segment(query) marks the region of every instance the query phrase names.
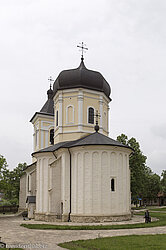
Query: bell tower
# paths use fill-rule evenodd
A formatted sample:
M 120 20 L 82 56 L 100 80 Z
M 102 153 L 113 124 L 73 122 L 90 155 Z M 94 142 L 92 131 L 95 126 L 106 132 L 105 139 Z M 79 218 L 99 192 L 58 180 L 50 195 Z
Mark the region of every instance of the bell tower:
M 33 150 L 34 152 L 49 146 L 53 144 L 54 142 L 54 114 L 53 95 L 53 91 L 50 83 L 50 88 L 47 92 L 47 100 L 43 107 L 41 108 L 40 112 L 36 112 L 30 121 L 33 125 L 34 130 L 33 137 Z
M 53 90 L 54 110 L 55 114 L 54 121 L 54 144 L 58 143 L 58 142 L 75 140 L 94 132 L 94 115 L 96 114 L 96 110 L 98 110 L 100 115 L 99 128 L 99 132 L 107 136 L 109 132 L 108 129 L 108 123 L 109 103 L 111 100 L 109 96 L 111 91 L 109 85 L 102 75 L 98 72 L 87 69 L 84 63 L 84 59 L 82 54 L 81 61 L 79 67 L 75 69 L 65 70 L 61 72 L 55 81 L 53 85 Z

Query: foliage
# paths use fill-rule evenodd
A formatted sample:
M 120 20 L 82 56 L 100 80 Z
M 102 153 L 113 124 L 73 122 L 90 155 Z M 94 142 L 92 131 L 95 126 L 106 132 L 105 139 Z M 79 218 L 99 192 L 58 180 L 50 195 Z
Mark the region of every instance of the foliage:
M 0 189 L 4 194 L 4 198 L 8 204 L 8 201 L 11 205 L 15 205 L 18 204 L 19 195 L 20 183 L 20 177 L 22 176 L 23 172 L 27 165 L 26 163 L 19 163 L 17 167 L 10 171 L 7 167 L 7 163 L 5 158 L 2 156 L 0 156 Z
M 3 189 L 2 182 L 4 172 L 7 170 L 7 163 L 5 158 L 1 155 L 0 156 L 0 190 L 2 190 Z
M 156 174 L 154 174 L 150 168 L 146 166 L 146 161 L 147 157 L 141 152 L 139 143 L 137 142 L 135 138 L 128 139 L 127 135 L 122 134 L 121 135 L 117 137 L 117 140 L 123 144 L 126 145 L 130 146 L 134 151 L 133 152 L 130 156 L 129 163 L 131 174 L 131 185 L 132 201 L 137 202 L 139 197 L 140 198 L 147 198 L 147 197 L 151 199 L 156 197 L 160 190 L 160 177 Z
M 161 182 L 161 189 L 164 194 L 166 194 L 166 170 L 163 170 L 161 176 L 162 177 Z
M 166 249 L 166 247 L 165 234 L 161 234 L 159 235 L 140 235 L 120 236 L 108 237 L 104 238 L 100 238 L 100 236 L 96 239 L 84 240 L 72 241 L 70 242 L 60 243 L 59 246 L 65 248 L 74 250 L 79 249 L 92 249 L 101 250 L 99 249 L 106 250 L 112 249 L 116 250 L 125 249 L 131 250 L 136 249 L 144 249 L 148 250 L 159 249 Z

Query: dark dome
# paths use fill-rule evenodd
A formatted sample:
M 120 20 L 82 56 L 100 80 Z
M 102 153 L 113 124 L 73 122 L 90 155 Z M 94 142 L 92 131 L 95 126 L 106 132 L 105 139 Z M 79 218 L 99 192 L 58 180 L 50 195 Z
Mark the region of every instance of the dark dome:
M 61 90 L 73 88 L 85 88 L 98 91 L 104 92 L 107 97 L 109 97 L 111 90 L 109 85 L 102 75 L 98 72 L 90 70 L 87 69 L 84 64 L 83 60 L 82 60 L 79 67 L 75 69 L 67 70 L 62 71 L 57 78 L 54 83 L 53 88 L 54 96 L 58 90 Z

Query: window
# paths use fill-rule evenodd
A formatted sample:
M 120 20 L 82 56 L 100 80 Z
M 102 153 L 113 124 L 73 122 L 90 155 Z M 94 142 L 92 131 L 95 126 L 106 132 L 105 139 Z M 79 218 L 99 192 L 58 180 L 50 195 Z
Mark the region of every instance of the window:
M 93 124 L 94 124 L 94 110 L 91 106 L 88 110 L 88 123 Z
M 113 177 L 111 180 L 111 191 L 115 191 L 115 179 Z
M 31 190 L 30 185 L 30 176 L 28 174 L 28 181 L 27 179 L 28 185 L 27 184 L 28 192 L 32 191 Z
M 56 126 L 58 126 L 58 111 L 56 111 Z
M 50 132 L 50 142 L 53 146 L 54 142 L 54 129 L 51 129 Z
M 35 145 L 37 148 L 37 140 L 38 142 L 37 138 L 38 134 L 37 133 L 37 129 L 35 132 Z

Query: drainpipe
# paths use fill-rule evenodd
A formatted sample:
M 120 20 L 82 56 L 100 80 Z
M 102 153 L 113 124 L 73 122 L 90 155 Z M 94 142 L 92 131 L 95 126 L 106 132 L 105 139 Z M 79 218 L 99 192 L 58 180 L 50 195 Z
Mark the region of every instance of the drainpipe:
M 55 158 L 57 159 L 57 156 L 56 156 L 54 151 L 52 152 Z
M 68 222 L 71 222 L 70 216 L 71 214 L 71 188 L 72 180 L 72 176 L 71 169 L 72 171 L 71 160 L 71 153 L 68 147 L 68 151 L 70 156 L 70 162 L 69 160 L 70 168 L 70 208 L 68 218 Z

